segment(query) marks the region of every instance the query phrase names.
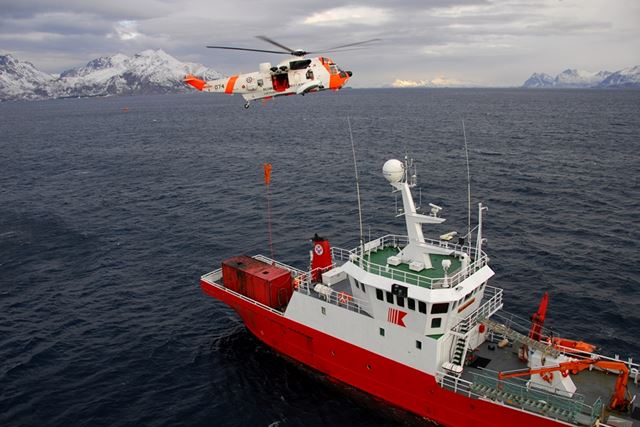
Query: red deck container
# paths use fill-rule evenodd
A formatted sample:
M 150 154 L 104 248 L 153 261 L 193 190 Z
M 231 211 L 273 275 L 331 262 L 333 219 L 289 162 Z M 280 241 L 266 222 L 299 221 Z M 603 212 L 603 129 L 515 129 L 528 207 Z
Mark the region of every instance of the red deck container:
M 287 305 L 292 295 L 293 290 L 291 274 L 288 270 L 275 266 L 266 263 L 247 256 L 236 256 L 222 262 L 222 269 L 224 286 L 232 290 L 273 308 L 281 308 Z

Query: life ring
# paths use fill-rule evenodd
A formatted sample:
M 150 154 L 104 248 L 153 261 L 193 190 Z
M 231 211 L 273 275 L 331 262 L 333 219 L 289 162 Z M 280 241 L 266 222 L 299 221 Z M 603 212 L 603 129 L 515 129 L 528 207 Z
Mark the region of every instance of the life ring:
M 339 292 L 338 295 L 338 300 L 341 304 L 345 304 L 351 300 L 352 300 L 352 296 L 344 292 Z
M 542 374 L 541 373 L 541 378 L 545 381 L 549 383 L 552 383 L 554 375 L 553 376 L 553 372 L 547 372 Z

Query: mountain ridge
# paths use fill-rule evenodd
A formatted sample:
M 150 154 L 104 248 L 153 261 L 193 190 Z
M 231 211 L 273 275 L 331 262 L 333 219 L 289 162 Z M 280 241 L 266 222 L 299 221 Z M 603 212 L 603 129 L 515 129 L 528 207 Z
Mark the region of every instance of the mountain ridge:
M 220 73 L 201 64 L 182 62 L 160 49 L 156 50 L 147 49 L 130 56 L 118 53 L 93 59 L 83 65 L 63 71 L 59 76 L 43 73 L 29 62 L 18 60 L 10 54 L 0 55 L 0 100 L 27 100 L 76 97 L 176 93 L 186 92 L 190 90 L 182 81 L 185 74 L 193 74 L 205 79 L 216 79 L 222 77 Z
M 522 85 L 523 88 L 640 88 L 640 66 L 634 66 L 613 72 L 607 71 L 592 72 L 570 68 L 565 70 L 553 77 L 550 74 L 534 72 Z

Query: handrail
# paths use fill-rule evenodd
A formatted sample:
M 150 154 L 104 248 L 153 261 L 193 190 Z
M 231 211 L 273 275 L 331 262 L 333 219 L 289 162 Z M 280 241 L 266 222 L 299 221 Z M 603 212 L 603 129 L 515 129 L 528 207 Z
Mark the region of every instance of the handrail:
M 459 321 L 451 330 L 458 331 L 465 330 L 469 331 L 480 319 L 489 317 L 499 311 L 503 306 L 502 298 L 503 290 L 499 288 L 486 285 L 484 293 L 484 297 L 489 299 L 467 316 Z
M 221 268 L 201 276 L 201 280 L 212 286 L 214 286 L 239 298 L 243 300 L 280 316 L 284 316 L 283 312 L 268 306 L 246 296 L 232 290 L 216 282 L 217 278 L 222 278 L 222 270 Z
M 369 314 L 369 302 L 365 300 L 358 298 L 344 292 L 339 292 L 327 286 L 325 288 L 326 293 L 315 292 L 309 283 L 303 282 L 298 285 L 295 291 L 312 297 L 321 299 L 332 305 L 362 314 Z
M 546 417 L 542 407 L 536 407 L 544 402 L 544 409 L 552 406 L 565 411 L 564 418 L 570 420 L 574 419 L 577 413 L 592 417 L 598 413 L 598 400 L 592 406 L 584 402 L 584 396 L 578 393 L 570 398 L 540 389 L 533 389 L 527 386 L 525 381 L 514 381 L 498 380 L 497 373 L 487 370 L 483 371 L 497 376 L 494 377 L 473 372 L 473 381 L 469 381 L 448 373 L 440 371 L 436 372 L 436 379 L 439 386 L 468 397 L 483 398 L 489 398 L 498 392 L 504 396 L 509 395 L 515 399 L 493 396 L 506 404 L 537 415 Z
M 415 273 L 407 272 L 384 265 L 373 263 L 366 259 L 367 252 L 380 247 L 399 247 L 408 243 L 409 239 L 405 236 L 389 234 L 369 242 L 364 245 L 368 249 L 362 257 L 362 248 L 358 247 L 348 250 L 336 247 L 332 248 L 332 254 L 340 260 L 345 260 L 348 253 L 348 259 L 368 272 L 381 276 L 431 289 L 454 287 L 479 269 L 488 264 L 488 257 L 483 251 L 480 258 L 451 276 L 435 278 L 428 278 Z M 425 239 L 426 243 L 440 248 L 444 248 L 460 254 L 467 254 L 474 260 L 475 254 L 475 249 L 439 240 Z
M 625 363 L 630 370 L 629 377 L 640 381 L 640 363 L 634 362 L 632 358 L 626 360 L 620 359 L 618 355 L 614 357 L 608 356 L 593 352 L 589 352 L 559 345 L 554 345 L 555 349 L 562 353 L 567 354 L 573 357 L 580 357 L 621 362 Z M 521 323 L 527 320 L 512 313 L 502 310 L 495 315 L 504 324 L 508 327 L 524 335 L 528 336 L 529 332 L 529 326 Z M 543 327 L 542 334 L 551 338 L 565 336 L 549 329 Z
M 294 278 L 295 284 L 294 291 L 299 292 L 314 297 L 320 298 L 329 303 L 336 306 L 360 313 L 364 313 L 368 314 L 369 310 L 369 305 L 368 301 L 353 296 L 344 292 L 337 291 L 325 285 L 321 292 L 314 292 L 312 279 L 316 274 L 320 274 L 325 271 L 331 270 L 334 267 L 330 266 L 322 269 L 318 268 L 308 272 L 300 274 Z
M 375 239 L 364 244 L 365 252 L 380 247 L 385 247 L 389 246 L 398 247 L 404 247 L 410 242 L 409 238 L 405 235 L 388 234 Z M 460 253 L 465 253 L 473 258 L 475 257 L 476 249 L 467 245 L 461 245 L 447 241 L 425 238 L 425 244 L 430 245 Z M 358 255 L 361 253 L 362 247 L 359 246 L 349 251 Z
M 287 270 L 295 274 L 299 274 L 302 273 L 302 270 L 296 268 L 280 262 L 272 259 L 261 254 L 257 254 L 252 257 L 253 258 L 271 265 L 274 265 Z

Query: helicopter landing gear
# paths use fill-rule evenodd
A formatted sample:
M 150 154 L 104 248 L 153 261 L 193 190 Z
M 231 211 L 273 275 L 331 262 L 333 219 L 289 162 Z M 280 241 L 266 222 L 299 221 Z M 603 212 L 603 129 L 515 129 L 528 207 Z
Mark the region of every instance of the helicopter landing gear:
M 248 101 L 244 104 L 244 108 L 247 109 L 250 107 L 250 102 Z

